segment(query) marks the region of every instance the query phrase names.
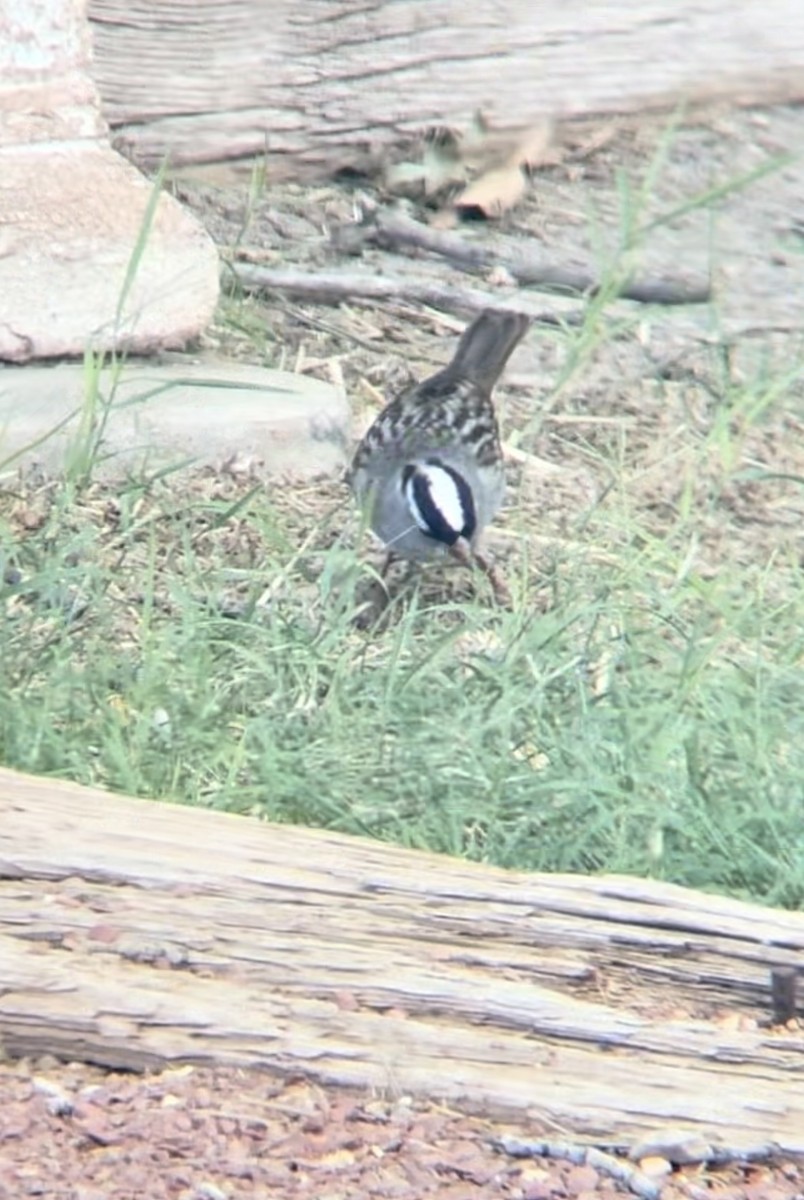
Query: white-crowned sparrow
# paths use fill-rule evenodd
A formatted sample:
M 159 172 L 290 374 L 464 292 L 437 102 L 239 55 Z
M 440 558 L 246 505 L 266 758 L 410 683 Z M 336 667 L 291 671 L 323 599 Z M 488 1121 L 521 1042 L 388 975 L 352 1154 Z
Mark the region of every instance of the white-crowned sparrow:
M 505 588 L 476 547 L 480 534 L 502 505 L 505 483 L 498 426 L 490 394 L 508 359 L 528 328 L 529 320 L 523 315 L 485 310 L 463 332 L 452 360 L 443 370 L 392 400 L 379 414 L 359 444 L 348 475 L 349 483 L 373 530 L 390 552 L 386 565 L 395 557 L 422 561 L 449 554 L 465 562 L 475 561 L 491 579 L 498 597 L 505 598 Z

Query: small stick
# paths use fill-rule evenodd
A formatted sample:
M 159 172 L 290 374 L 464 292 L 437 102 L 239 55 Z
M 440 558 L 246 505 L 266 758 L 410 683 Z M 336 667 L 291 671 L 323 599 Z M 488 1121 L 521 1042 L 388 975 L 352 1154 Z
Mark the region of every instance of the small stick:
M 527 1141 L 506 1135 L 489 1139 L 492 1147 L 503 1153 L 516 1158 L 541 1158 L 564 1159 L 578 1165 L 587 1164 L 599 1172 L 624 1185 L 641 1200 L 661 1200 L 662 1186 L 626 1162 L 592 1147 L 546 1140 Z
M 373 579 L 369 588 L 366 599 L 354 618 L 354 626 L 362 631 L 366 631 L 376 625 L 380 618 L 385 612 L 391 599 L 386 581 L 390 570 L 396 560 L 396 556 L 387 552 L 382 566 L 377 578 Z
M 502 252 L 468 241 L 456 234 L 434 229 L 401 214 L 376 210 L 364 218 L 367 239 L 385 248 L 411 247 L 444 257 L 465 270 L 478 271 L 503 270 L 521 285 L 551 289 L 574 295 L 594 295 L 600 290 L 600 281 L 592 274 L 581 269 L 565 267 L 552 263 L 534 251 L 532 244 L 519 243 Z M 710 282 L 646 278 L 625 283 L 618 293 L 621 298 L 644 303 L 670 305 L 707 303 L 711 298 Z
M 474 314 L 486 309 L 527 315 L 537 325 L 559 328 L 566 324 L 579 325 L 584 318 L 578 313 L 558 314 L 535 309 L 525 298 L 515 293 L 504 296 L 497 293 L 428 282 L 417 279 L 403 279 L 363 272 L 333 270 L 318 272 L 273 268 L 237 262 L 226 268 L 227 273 L 233 272 L 239 284 L 247 291 L 276 291 L 311 301 L 323 301 L 328 303 L 389 300 L 420 303 L 463 315 Z

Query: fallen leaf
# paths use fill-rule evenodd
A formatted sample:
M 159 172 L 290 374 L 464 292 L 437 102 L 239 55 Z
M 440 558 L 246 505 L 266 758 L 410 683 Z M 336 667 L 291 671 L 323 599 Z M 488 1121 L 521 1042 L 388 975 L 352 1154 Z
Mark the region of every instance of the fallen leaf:
M 527 190 L 527 179 L 519 165 L 510 165 L 505 167 L 494 169 L 481 176 L 461 192 L 454 202 L 453 206 L 463 218 L 479 218 L 492 219 L 501 215 L 520 201 Z
M 461 158 L 459 140 L 451 130 L 432 131 L 425 139 L 420 163 L 405 161 L 390 165 L 385 172 L 385 185 L 393 193 L 407 196 L 415 199 L 422 196 L 431 197 L 443 190 L 465 180 L 467 173 Z
M 546 119 L 529 128 L 517 143 L 515 148 L 509 159 L 509 164 L 532 170 L 548 161 L 554 137 L 554 125 L 551 120 Z
M 489 219 L 499 216 L 520 201 L 527 189 L 529 172 L 549 160 L 554 133 L 553 122 L 546 118 L 522 131 L 495 133 L 487 128 L 467 146 L 466 158 L 482 168 L 482 173 L 458 195 L 452 207 L 463 217 L 482 217 Z
M 490 128 L 487 122 L 478 118 L 460 142 L 461 160 L 474 172 L 480 175 L 504 166 L 517 165 L 533 168 L 547 161 L 555 162 L 557 157 L 549 152 L 554 140 L 554 123 L 546 117 L 526 127 L 501 130 Z
M 490 127 L 482 113 L 477 113 L 468 129 L 462 133 L 446 128 L 435 128 L 428 131 L 423 141 L 420 159 L 397 162 L 387 167 L 384 176 L 385 184 L 389 191 L 416 199 L 432 200 L 440 194 L 465 183 L 472 174 L 477 176 L 447 209 L 453 222 L 456 211 L 465 216 L 494 217 L 516 204 L 525 192 L 528 172 L 548 161 L 556 161 L 549 155 L 553 139 L 553 123 L 547 117 L 524 129 L 496 130 Z M 449 218 L 441 213 L 434 223 L 443 228 L 448 226 Z

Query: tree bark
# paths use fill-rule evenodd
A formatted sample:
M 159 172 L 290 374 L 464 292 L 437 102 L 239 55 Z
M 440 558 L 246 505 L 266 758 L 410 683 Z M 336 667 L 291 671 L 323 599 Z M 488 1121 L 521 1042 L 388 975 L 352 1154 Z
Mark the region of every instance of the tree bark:
M 183 1060 L 255 1066 L 341 1084 L 422 1093 L 492 1115 L 530 1117 L 543 1129 L 620 1144 L 658 1126 L 681 1124 L 737 1147 L 776 1143 L 787 1153 L 804 1152 L 804 1036 L 762 1025 L 771 1012 L 770 970 L 802 962 L 804 917 L 636 878 L 526 875 L 323 832 L 262 824 L 240 817 L 115 796 L 77 786 L 0 770 L 0 1038 L 8 1055 L 45 1054 L 137 1070 Z
M 170 0 L 90 0 L 95 49 L 95 75 L 108 117 L 120 140 L 139 160 L 154 164 L 168 154 L 176 165 L 269 155 L 272 174 L 322 174 L 435 125 L 468 126 L 474 111 L 482 108 L 499 128 L 521 127 L 544 115 L 561 118 L 724 99 L 740 103 L 791 101 L 804 97 L 804 7 L 796 0 L 674 0 L 614 0 L 606 5 L 579 0 L 485 0 L 469 6 L 454 0 L 406 0 L 402 3 L 325 0 L 302 6 L 294 0 Z

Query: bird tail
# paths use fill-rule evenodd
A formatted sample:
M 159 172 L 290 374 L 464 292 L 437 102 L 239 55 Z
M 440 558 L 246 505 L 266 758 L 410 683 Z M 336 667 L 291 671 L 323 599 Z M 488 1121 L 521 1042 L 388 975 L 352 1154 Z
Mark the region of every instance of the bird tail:
M 489 393 L 499 378 L 511 354 L 524 335 L 530 323 L 526 315 L 485 309 L 475 319 L 462 334 L 453 358 L 442 374 L 452 380 L 467 380 Z

